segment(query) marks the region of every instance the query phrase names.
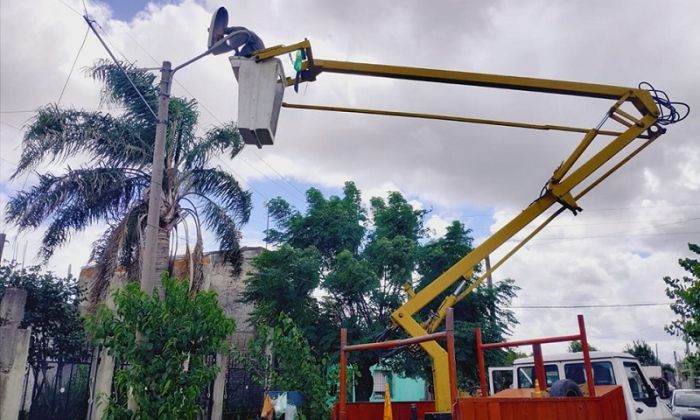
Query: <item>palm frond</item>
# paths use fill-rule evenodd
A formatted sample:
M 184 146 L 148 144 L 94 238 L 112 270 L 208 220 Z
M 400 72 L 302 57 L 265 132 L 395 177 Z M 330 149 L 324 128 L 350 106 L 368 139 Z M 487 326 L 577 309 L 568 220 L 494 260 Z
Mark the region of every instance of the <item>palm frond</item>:
M 55 176 L 51 174 L 40 175 L 39 184 L 26 191 L 20 191 L 9 199 L 6 209 L 6 218 L 8 222 L 13 222 L 21 229 L 36 228 L 45 221 L 51 220 L 51 224 L 44 235 L 42 248 L 40 254 L 45 258 L 49 258 L 57 246 L 66 242 L 72 232 L 79 231 L 91 224 L 100 221 L 112 222 L 120 220 L 134 202 L 143 200 L 143 194 L 146 184 L 140 176 L 131 177 L 119 168 L 102 168 L 73 170 L 69 169 L 68 173 L 61 176 Z
M 187 173 L 186 190 L 181 193 L 186 196 L 188 192 L 192 192 L 201 197 L 205 197 L 209 200 L 212 200 L 225 209 L 227 213 L 239 224 L 244 224 L 248 221 L 252 207 L 251 198 L 251 193 L 243 189 L 235 178 L 230 174 L 219 169 L 193 169 Z
M 235 157 L 245 146 L 234 123 L 228 123 L 223 125 L 215 127 L 208 131 L 204 136 L 186 155 L 184 161 L 185 167 L 189 169 L 196 168 L 202 168 L 210 159 L 214 155 L 220 156 L 228 151 L 231 158 Z
M 207 200 L 201 209 L 204 225 L 209 229 L 214 232 L 219 242 L 220 251 L 223 255 L 225 261 L 232 264 L 234 275 L 239 275 L 241 271 L 242 254 L 240 248 L 240 241 L 241 237 L 239 228 L 234 219 L 230 217 L 225 208 L 218 205 L 214 201 Z
M 185 261 L 187 270 L 189 274 L 190 284 L 190 290 L 193 294 L 201 290 L 204 281 L 203 264 L 202 264 L 204 256 L 203 251 L 203 245 L 201 232 L 198 232 L 196 236 L 196 242 L 194 248 L 191 253 L 188 245 L 186 249 Z
M 188 100 L 181 98 L 172 98 L 169 107 L 169 114 L 168 133 L 166 143 L 166 160 L 172 162 L 171 166 L 178 166 L 184 155 L 196 144 L 197 140 L 195 135 L 198 117 L 197 104 L 196 100 Z
M 155 123 L 154 118 L 148 106 L 153 110 L 157 111 L 157 88 L 155 84 L 156 75 L 126 63 L 120 63 L 128 76 L 146 101 L 144 102 L 122 71 L 111 61 L 104 59 L 99 61 L 94 65 L 86 70 L 87 75 L 103 83 L 102 96 L 102 102 L 123 106 L 127 115 L 140 123 Z
M 103 300 L 118 266 L 126 267 L 128 279 L 134 279 L 139 277 L 138 253 L 139 253 L 140 222 L 147 211 L 147 204 L 143 202 L 130 209 L 120 222 L 112 225 L 93 245 L 90 261 L 94 262 L 97 271 L 89 290 L 88 299 L 89 303 L 93 305 Z
M 138 129 L 136 124 L 132 121 L 97 112 L 88 112 L 69 109 L 61 109 L 54 105 L 48 105 L 38 110 L 24 136 L 22 154 L 13 178 L 45 161 L 51 162 L 60 161 L 80 153 L 84 153 L 101 162 L 113 166 L 132 165 L 140 168 L 151 161 L 153 137 L 148 141 L 141 140 L 152 134 L 149 130 Z

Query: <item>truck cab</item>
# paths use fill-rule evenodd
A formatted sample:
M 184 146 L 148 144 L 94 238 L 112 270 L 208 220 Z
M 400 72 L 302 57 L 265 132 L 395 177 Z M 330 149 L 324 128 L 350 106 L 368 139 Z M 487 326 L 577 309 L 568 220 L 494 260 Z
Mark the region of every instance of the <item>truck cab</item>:
M 637 359 L 628 353 L 605 352 L 590 352 L 591 364 L 595 385 L 620 385 L 623 391 L 626 411 L 628 420 L 649 420 L 672 419 L 671 413 L 666 404 L 661 401 L 645 375 Z M 533 388 L 535 375 L 534 357 L 515 359 L 512 367 L 489 368 L 489 387 L 490 395 L 494 395 L 506 388 Z M 544 356 L 544 365 L 548 389 L 559 380 L 568 379 L 573 381 L 580 385 L 587 382 L 582 353 L 549 354 Z

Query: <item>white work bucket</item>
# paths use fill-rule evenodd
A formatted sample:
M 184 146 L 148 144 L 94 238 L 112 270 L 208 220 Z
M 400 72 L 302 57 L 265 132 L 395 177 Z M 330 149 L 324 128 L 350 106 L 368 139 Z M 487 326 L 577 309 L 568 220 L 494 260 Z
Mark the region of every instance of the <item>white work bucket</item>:
M 268 59 L 264 61 L 258 62 L 251 58 L 232 56 L 230 60 L 234 73 L 239 83 L 238 106 L 238 125 L 239 131 L 245 143 L 256 145 L 259 149 L 264 145 L 270 145 L 274 144 L 274 138 L 286 83 L 282 62 L 276 58 Z

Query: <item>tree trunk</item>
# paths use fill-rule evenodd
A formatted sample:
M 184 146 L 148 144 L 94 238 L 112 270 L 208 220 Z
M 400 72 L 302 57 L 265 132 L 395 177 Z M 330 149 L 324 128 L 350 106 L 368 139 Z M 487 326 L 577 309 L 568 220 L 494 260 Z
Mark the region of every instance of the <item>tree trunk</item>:
M 167 272 L 171 275 L 169 262 L 170 258 L 169 250 L 170 244 L 170 229 L 161 227 L 159 230 L 157 239 L 155 269 L 157 278 L 154 284 L 154 286 L 159 292 L 162 297 L 163 295 L 163 286 L 160 280 L 160 277 L 163 272 Z
M 370 370 L 370 365 L 366 364 L 359 366 L 359 370 L 360 376 L 357 380 L 355 387 L 355 395 L 356 401 L 369 401 L 373 391 L 373 379 L 372 374 Z

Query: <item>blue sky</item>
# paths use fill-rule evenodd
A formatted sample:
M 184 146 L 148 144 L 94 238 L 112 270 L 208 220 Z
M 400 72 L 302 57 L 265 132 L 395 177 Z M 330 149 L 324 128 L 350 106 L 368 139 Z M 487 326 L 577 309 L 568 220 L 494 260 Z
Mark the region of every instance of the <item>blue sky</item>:
M 135 0 L 109 0 L 104 2 L 108 4 L 112 10 L 114 18 L 125 21 L 133 19 L 136 14 L 144 10 L 149 1 Z M 160 1 L 156 2 L 151 2 L 160 4 L 167 2 Z

